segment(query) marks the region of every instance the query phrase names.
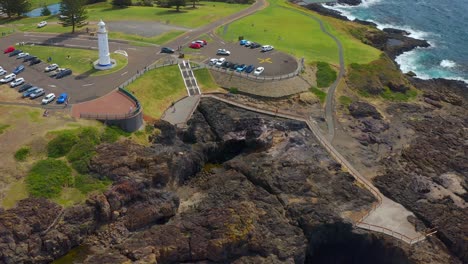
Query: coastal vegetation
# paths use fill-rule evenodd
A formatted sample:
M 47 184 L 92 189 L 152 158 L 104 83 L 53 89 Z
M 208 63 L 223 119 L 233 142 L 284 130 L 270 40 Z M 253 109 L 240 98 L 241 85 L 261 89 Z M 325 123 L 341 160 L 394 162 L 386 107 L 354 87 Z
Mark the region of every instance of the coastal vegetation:
M 10 125 L 6 124 L 1 124 L 0 122 L 0 135 L 4 133 L 4 131 L 10 127 Z
M 319 88 L 315 87 L 311 87 L 309 90 L 319 99 L 322 104 L 325 102 L 326 96 L 328 94 Z
M 336 80 L 337 76 L 337 75 L 336 71 L 332 69 L 332 68 L 329 63 L 323 62 L 317 62 L 316 66 L 317 68 L 316 79 L 317 77 L 317 86 L 320 88 L 328 87 Z
M 31 147 L 21 147 L 20 149 L 15 152 L 14 157 L 16 161 L 21 161 L 19 162 L 25 161 L 30 154 L 31 149 L 29 148 Z
M 35 197 L 39 197 L 52 198 L 57 197 L 60 193 L 62 188 L 66 186 L 71 185 L 73 179 L 71 174 L 71 170 L 65 161 L 61 160 L 54 159 L 48 158 L 50 159 L 41 160 L 36 163 L 31 169 L 26 179 L 28 190 L 31 195 Z

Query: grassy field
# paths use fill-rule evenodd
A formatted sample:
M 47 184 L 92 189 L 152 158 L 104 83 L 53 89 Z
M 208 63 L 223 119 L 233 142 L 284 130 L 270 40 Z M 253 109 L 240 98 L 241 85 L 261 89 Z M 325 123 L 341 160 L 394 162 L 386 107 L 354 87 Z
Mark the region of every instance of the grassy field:
M 209 70 L 204 68 L 200 69 L 198 69 L 193 71 L 202 92 L 209 92 L 220 91 L 218 92 L 225 91 L 219 87 L 214 80 Z
M 329 86 L 336 80 L 337 76 L 337 74 L 335 70 L 331 68 L 329 64 L 324 62 L 318 62 L 316 65 L 317 69 L 316 78 L 317 82 L 317 86 L 320 88 L 328 87 Z
M 132 92 L 138 99 L 142 103 L 144 114 L 153 118 L 160 118 L 164 112 L 171 104 L 173 102 L 187 95 L 187 92 L 181 75 L 177 65 L 173 66 L 169 66 L 156 69 L 149 71 L 126 88 L 128 90 Z
M 52 63 L 56 63 L 63 68 L 69 68 L 73 70 L 73 75 L 77 75 L 84 74 L 93 76 L 106 75 L 121 70 L 126 66 L 128 62 L 126 57 L 120 54 L 111 54 L 111 57 L 117 61 L 117 66 L 110 70 L 104 71 L 95 70 L 92 64 L 98 57 L 98 51 L 92 50 L 45 46 L 22 46 L 17 48 L 19 48 L 28 53 L 33 54 L 44 61 L 46 61 L 49 56 L 52 58 Z M 68 55 L 70 55 L 70 59 L 67 59 Z
M 308 62 L 318 61 L 322 61 L 336 65 L 338 65 L 338 50 L 335 42 L 321 31 L 318 23 L 311 18 L 302 14 L 313 15 L 322 20 L 328 29 L 339 38 L 343 45 L 345 58 L 347 64 L 355 62 L 360 63 L 367 63 L 378 58 L 380 51 L 364 44 L 357 40 L 349 33 L 349 29 L 355 26 L 348 23 L 331 19 L 297 7 L 292 7 L 304 14 L 299 13 L 283 8 L 293 6 L 286 3 L 285 0 L 269 0 L 270 4 L 267 8 L 252 15 L 231 23 L 227 28 L 223 27 L 219 28 L 217 33 L 224 38 L 230 41 L 236 41 L 239 36 L 265 44 L 273 45 L 277 49 L 284 51 L 298 57 L 304 57 Z

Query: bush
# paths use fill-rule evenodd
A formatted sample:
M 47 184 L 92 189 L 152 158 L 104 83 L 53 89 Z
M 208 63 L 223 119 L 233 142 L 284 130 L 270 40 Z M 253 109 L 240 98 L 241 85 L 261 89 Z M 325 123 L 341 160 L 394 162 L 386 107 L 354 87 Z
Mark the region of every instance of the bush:
M 44 5 L 41 11 L 41 16 L 49 16 L 51 15 L 51 11 L 49 10 L 47 6 Z
M 324 103 L 326 98 L 326 96 L 327 94 L 323 91 L 316 87 L 312 87 L 311 86 L 310 91 L 313 93 L 318 97 L 321 103 Z
M 28 156 L 30 153 L 30 148 L 28 147 L 23 147 L 19 149 L 14 155 L 15 160 L 20 161 L 25 161 Z
M 317 65 L 317 71 L 316 75 L 317 81 L 317 85 L 319 88 L 328 87 L 335 81 L 337 77 L 337 73 L 333 70 L 329 64 L 325 62 L 318 62 Z
M 27 176 L 26 181 L 28 190 L 31 195 L 35 197 L 40 197 L 51 198 L 58 197 L 63 187 L 71 184 L 72 182 L 71 170 L 65 162 L 61 160 L 52 159 L 48 158 L 48 159 L 40 161 L 34 164 Z
M 130 135 L 131 134 L 125 131 L 124 131 L 118 127 L 114 126 L 107 126 L 101 136 L 101 140 L 104 142 L 112 143 L 117 141 L 121 136 L 125 137 L 129 137 Z
M 89 170 L 88 166 L 91 159 L 95 154 L 95 144 L 89 141 L 83 141 L 83 142 L 75 145 L 70 151 L 67 156 L 67 159 L 75 170 L 80 173 L 87 173 L 90 171 Z
M 97 128 L 91 127 L 86 127 L 82 129 L 79 135 L 79 138 L 81 142 L 86 141 L 90 142 L 94 145 L 97 145 L 101 142 L 100 133 Z
M 111 181 L 107 179 L 101 180 L 95 178 L 89 175 L 80 175 L 82 174 L 75 176 L 75 188 L 76 188 L 82 192 L 83 194 L 87 194 L 94 191 L 102 191 L 106 189 L 109 184 L 110 186 Z
M 229 88 L 229 92 L 233 94 L 238 94 L 239 92 L 240 91 L 236 88 L 234 87 L 230 87 L 232 88 Z
M 339 102 L 344 106 L 347 108 L 353 101 L 352 99 L 346 96 L 340 96 L 339 98 Z
M 65 130 L 60 132 L 60 134 L 48 143 L 47 148 L 47 152 L 49 157 L 54 158 L 62 157 L 68 153 L 74 145 L 78 142 L 79 138 L 77 136 L 75 131 L 67 130 Z

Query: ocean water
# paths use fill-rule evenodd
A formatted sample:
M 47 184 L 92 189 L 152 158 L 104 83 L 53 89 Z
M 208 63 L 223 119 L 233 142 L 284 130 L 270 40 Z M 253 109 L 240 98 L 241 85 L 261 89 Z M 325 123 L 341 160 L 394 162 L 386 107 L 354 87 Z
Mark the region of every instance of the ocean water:
M 442 78 L 462 80 L 468 83 L 468 0 L 362 0 L 363 4 L 356 6 L 337 5 L 332 8 L 340 12 L 351 20 L 355 18 L 375 22 L 380 29 L 388 27 L 402 29 L 411 33 L 410 37 L 427 40 L 432 46 L 428 48 L 418 48 L 400 55 L 396 60 L 403 72 L 414 71 L 421 79 L 436 78 Z

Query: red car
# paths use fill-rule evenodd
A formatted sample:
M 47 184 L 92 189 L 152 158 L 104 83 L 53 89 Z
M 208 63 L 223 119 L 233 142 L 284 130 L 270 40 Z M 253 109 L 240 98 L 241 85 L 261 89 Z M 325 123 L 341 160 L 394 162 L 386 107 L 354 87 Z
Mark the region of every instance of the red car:
M 8 47 L 8 48 L 4 50 L 4 54 L 13 52 L 15 49 L 13 46 L 12 46 Z
M 193 49 L 200 49 L 202 46 L 198 43 L 191 43 L 189 47 Z

